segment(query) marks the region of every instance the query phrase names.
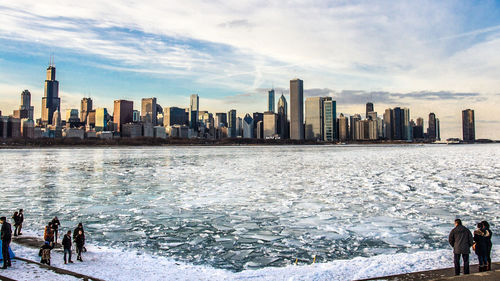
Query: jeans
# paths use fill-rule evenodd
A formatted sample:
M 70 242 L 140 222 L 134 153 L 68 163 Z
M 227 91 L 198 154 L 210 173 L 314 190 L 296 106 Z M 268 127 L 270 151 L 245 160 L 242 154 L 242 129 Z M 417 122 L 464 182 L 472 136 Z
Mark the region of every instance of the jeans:
M 79 247 L 78 245 L 76 250 L 77 254 L 77 259 L 80 260 L 81 260 L 81 254 L 83 250 L 83 246 Z
M 10 241 L 2 241 L 2 248 L 3 266 L 5 267 L 9 266 L 11 263 L 10 255 L 8 249 L 9 249 Z
M 67 261 L 71 261 L 72 252 L 71 249 L 66 249 L 65 247 L 64 252 L 64 258 L 65 264 Z M 68 260 L 66 259 L 67 257 L 68 254 Z
M 486 255 L 482 256 L 480 256 L 478 255 L 479 266 L 486 266 L 488 261 L 487 257 Z
M 470 273 L 469 268 L 469 254 L 454 254 L 455 276 L 456 275 L 460 275 L 460 256 L 462 256 L 464 263 L 464 274 L 468 274 Z

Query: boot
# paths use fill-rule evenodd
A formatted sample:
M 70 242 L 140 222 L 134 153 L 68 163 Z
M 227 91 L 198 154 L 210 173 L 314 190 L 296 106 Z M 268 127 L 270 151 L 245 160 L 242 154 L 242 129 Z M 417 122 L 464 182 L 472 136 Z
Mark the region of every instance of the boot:
M 491 271 L 491 261 L 489 261 L 487 262 L 486 271 Z
M 478 270 L 478 272 L 483 272 L 483 266 L 481 265 L 479 265 Z

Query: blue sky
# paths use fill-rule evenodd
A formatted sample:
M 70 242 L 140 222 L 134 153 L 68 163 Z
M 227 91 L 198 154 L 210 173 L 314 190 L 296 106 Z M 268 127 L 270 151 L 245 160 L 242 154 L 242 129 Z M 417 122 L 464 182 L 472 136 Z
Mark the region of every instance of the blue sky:
M 92 96 L 96 106 L 112 108 L 112 100 L 122 98 L 134 100 L 137 109 L 141 98 L 155 96 L 162 106 L 188 106 L 191 93 L 199 93 L 201 109 L 215 112 L 236 109 L 241 117 L 247 112 L 264 111 L 266 107 L 266 90 L 274 85 L 278 95 L 282 92 L 287 95 L 289 80 L 296 77 L 303 78 L 307 96 L 332 95 L 337 101 L 337 113 L 351 114 L 364 112 L 364 103 L 371 99 L 380 115 L 386 107 L 409 106 L 413 120 L 434 111 L 440 119 L 443 137 L 461 136 L 460 127 L 461 110 L 467 108 L 476 109 L 477 137 L 500 138 L 500 122 L 496 117 L 498 111 L 493 105 L 500 101 L 500 1 L 204 1 L 200 0 L 172 1 L 38 1 L 19 0 L 0 4 L 0 111 L 9 115 L 19 104 L 19 96 L 24 88 L 32 92 L 35 115 L 39 115 L 45 71 L 50 55 L 54 54 L 63 102 L 62 109 L 79 108 L 79 100 L 84 96 Z

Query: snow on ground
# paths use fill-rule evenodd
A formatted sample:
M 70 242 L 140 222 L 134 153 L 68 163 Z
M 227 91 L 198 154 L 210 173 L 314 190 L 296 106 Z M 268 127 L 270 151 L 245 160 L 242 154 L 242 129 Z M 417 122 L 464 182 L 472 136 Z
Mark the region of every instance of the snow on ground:
M 88 252 L 83 254 L 84 263 L 76 261 L 72 264 L 64 265 L 62 252 L 58 250 L 52 251 L 51 265 L 106 280 L 133 280 L 139 278 L 146 280 L 285 280 L 289 281 L 298 280 L 352 280 L 449 267 L 453 266 L 451 249 L 445 250 L 424 251 L 408 254 L 380 255 L 368 258 L 359 257 L 349 260 L 338 260 L 325 263 L 282 267 L 271 267 L 255 270 L 247 270 L 240 272 L 233 272 L 221 269 L 217 269 L 206 266 L 193 265 L 174 261 L 169 258 L 152 256 L 138 252 L 122 251 L 115 249 L 87 245 Z M 2 271 L 2 275 L 20 280 L 44 279 L 49 280 L 74 280 L 70 275 L 58 275 L 49 271 L 40 269 L 38 266 L 16 261 L 11 269 Z M 17 256 L 39 261 L 38 250 L 21 246 L 16 244 L 11 245 Z M 494 259 L 500 255 L 500 246 L 495 246 L 493 255 Z M 471 255 L 473 262 L 477 262 L 475 255 Z M 75 254 L 72 259 L 76 260 Z

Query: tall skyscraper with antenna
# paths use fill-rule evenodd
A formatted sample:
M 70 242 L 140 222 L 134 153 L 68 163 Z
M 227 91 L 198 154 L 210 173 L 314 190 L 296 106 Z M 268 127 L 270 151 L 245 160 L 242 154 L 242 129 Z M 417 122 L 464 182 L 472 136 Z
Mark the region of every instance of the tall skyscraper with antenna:
M 59 83 L 56 79 L 56 68 L 52 58 L 51 58 L 46 74 L 47 74 L 44 87 L 44 97 L 42 97 L 42 114 L 41 118 L 44 125 L 48 125 L 52 124 L 54 112 L 60 110 L 60 99 L 58 95 L 59 89 Z

